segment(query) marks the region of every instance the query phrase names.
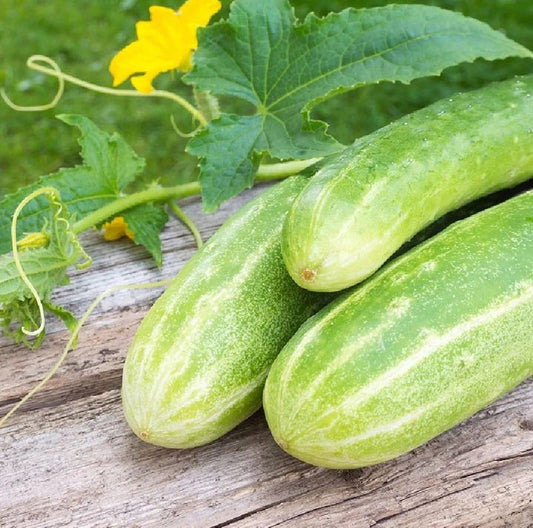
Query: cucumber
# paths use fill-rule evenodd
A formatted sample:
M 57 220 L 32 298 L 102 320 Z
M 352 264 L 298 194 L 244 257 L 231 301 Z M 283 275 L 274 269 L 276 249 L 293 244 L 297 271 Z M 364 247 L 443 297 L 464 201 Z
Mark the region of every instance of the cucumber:
M 393 261 L 359 287 L 347 292 L 306 322 L 285 347 L 275 362 L 268 377 L 264 394 L 264 408 L 271 431 L 278 444 L 290 454 L 311 464 L 333 468 L 354 468 L 380 463 L 406 453 L 459 423 L 533 374 L 533 190 L 454 224 L 439 234 Z
M 133 431 L 144 440 L 157 445 L 178 448 L 198 446 L 217 439 L 260 408 L 263 385 L 271 364 L 283 346 L 302 323 L 326 302 L 326 296 L 302 290 L 294 283 L 285 269 L 281 255 L 280 242 L 282 223 L 292 202 L 305 184 L 305 178 L 291 178 L 263 193 L 228 220 L 211 239 L 185 266 L 168 289 L 155 303 L 142 322 L 127 356 L 123 373 L 122 399 L 125 416 Z
M 411 237 L 440 216 L 476 198 L 506 187 L 511 187 L 533 176 L 533 75 L 499 83 L 468 93 L 460 94 L 413 113 L 357 141 L 318 171 L 295 202 L 287 218 L 282 238 L 282 251 L 288 270 L 296 282 L 305 288 L 316 291 L 336 291 L 358 283 L 373 273 Z

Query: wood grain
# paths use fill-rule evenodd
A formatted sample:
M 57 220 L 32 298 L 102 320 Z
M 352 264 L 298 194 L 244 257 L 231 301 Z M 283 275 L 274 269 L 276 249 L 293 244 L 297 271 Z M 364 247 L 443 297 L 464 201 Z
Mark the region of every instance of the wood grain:
M 233 528 L 412 527 L 435 528 L 466 527 L 533 527 L 533 381 L 526 382 L 502 399 L 454 429 L 396 461 L 365 469 L 341 472 L 312 467 L 289 457 L 274 444 L 260 412 L 214 444 L 192 450 L 171 451 L 141 443 L 129 430 L 122 417 L 119 394 L 122 364 L 136 327 L 161 290 L 121 292 L 105 300 L 89 320 L 80 337 L 80 344 L 49 384 L 0 431 L 0 524 L 1 528 L 52 527 L 138 527 Z M 96 262 L 91 269 L 74 273 L 72 284 L 60 290 L 54 298 L 80 315 L 96 295 L 111 285 L 158 280 L 173 276 L 194 252 L 194 241 L 177 222 L 171 222 L 163 234 L 165 265 L 158 271 L 142 249 L 126 243 L 104 244 L 97 233 L 84 234 L 83 243 Z M 2 415 L 41 378 L 59 354 L 68 336 L 57 321 L 49 321 L 47 342 L 39 351 L 29 351 L 0 339 L 0 410 Z M 184 209 L 198 221 L 205 239 L 232 213 L 259 190 L 253 190 L 225 205 L 216 215 L 202 216 L 198 202 L 191 200 Z

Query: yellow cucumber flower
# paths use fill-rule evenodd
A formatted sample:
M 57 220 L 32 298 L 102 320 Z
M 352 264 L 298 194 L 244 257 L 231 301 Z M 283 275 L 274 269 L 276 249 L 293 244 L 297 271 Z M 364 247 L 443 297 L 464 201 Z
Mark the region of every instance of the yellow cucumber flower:
M 152 81 L 158 74 L 175 69 L 188 72 L 192 67 L 191 58 L 198 45 L 197 34 L 198 28 L 207 26 L 212 16 L 222 8 L 219 0 L 188 0 L 176 11 L 167 7 L 154 6 L 150 7 L 150 21 L 141 21 L 136 24 L 136 31 L 138 40 L 128 45 L 116 54 L 110 63 L 109 70 L 113 77 L 113 86 L 118 86 L 130 77 L 133 85 L 139 92 L 148 93 L 153 90 Z M 132 76 L 138 73 L 144 74 Z
M 29 249 L 35 249 L 39 248 L 44 247 L 49 243 L 50 239 L 46 233 L 42 232 L 36 232 L 27 234 L 24 238 L 17 242 L 17 246 L 19 250 L 23 251 Z
M 128 228 L 127 224 L 122 216 L 119 216 L 114 218 L 111 222 L 106 222 L 103 226 L 103 236 L 106 241 L 114 241 L 126 236 L 130 239 L 134 241 L 134 233 Z

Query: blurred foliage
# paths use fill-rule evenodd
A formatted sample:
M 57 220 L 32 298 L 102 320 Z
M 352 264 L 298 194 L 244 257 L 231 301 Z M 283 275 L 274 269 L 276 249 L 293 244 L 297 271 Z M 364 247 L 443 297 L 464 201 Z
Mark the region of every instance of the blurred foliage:
M 190 131 L 192 122 L 173 102 L 151 99 L 143 100 L 105 96 L 67 85 L 65 96 L 55 109 L 39 113 L 17 113 L 0 103 L 0 195 L 64 166 L 71 166 L 79 162 L 76 138 L 71 129 L 53 117 L 56 113 L 84 113 L 105 130 L 120 132 L 138 153 L 147 159 L 146 181 L 158 178 L 165 184 L 174 184 L 195 178 L 195 160 L 183 153 L 185 141 L 172 131 L 169 120 L 173 113 L 181 129 Z M 0 81 L 14 101 L 22 105 L 42 104 L 49 101 L 55 92 L 56 82 L 24 67 L 28 55 L 41 54 L 52 56 L 64 71 L 94 83 L 110 86 L 112 81 L 106 67 L 113 56 L 121 47 L 135 39 L 135 21 L 148 18 L 148 6 L 154 4 L 176 7 L 176 3 L 166 0 L 79 0 L 75 2 L 52 0 L 40 3 L 27 0 L 2 0 L 2 15 L 0 19 Z M 348 143 L 404 114 L 455 92 L 478 87 L 488 82 L 533 71 L 532 61 L 511 59 L 492 63 L 481 61 L 448 69 L 441 77 L 415 81 L 409 86 L 390 83 L 367 87 L 330 99 L 316 108 L 313 115 L 330 123 L 330 131 L 342 141 Z M 484 21 L 533 50 L 533 2 L 529 0 L 396 0 L 396 3 L 422 3 L 456 10 Z M 298 16 L 302 18 L 311 10 L 321 15 L 351 6 L 359 8 L 386 5 L 385 0 L 292 0 Z M 174 90 L 180 84 L 168 74 L 157 78 L 157 87 Z M 179 88 L 181 94 L 189 95 L 187 88 Z M 225 13 L 229 2 L 225 0 Z

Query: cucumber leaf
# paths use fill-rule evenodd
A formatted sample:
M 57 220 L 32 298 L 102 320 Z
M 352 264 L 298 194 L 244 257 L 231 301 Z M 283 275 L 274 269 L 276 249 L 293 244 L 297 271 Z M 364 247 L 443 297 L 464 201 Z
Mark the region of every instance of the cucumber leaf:
M 222 115 L 189 141 L 188 152 L 200 158 L 200 181 L 205 212 L 212 212 L 225 200 L 252 185 L 259 157 L 265 154 L 281 159 L 301 159 L 330 154 L 344 147 L 327 135 L 326 124 L 311 120 L 309 114 L 312 107 L 332 95 L 368 84 L 389 81 L 408 83 L 417 78 L 439 74 L 447 67 L 481 58 L 492 60 L 513 56 L 533 57 L 531 52 L 483 23 L 454 12 L 423 5 L 396 5 L 367 9 L 349 9 L 320 18 L 310 14 L 301 25 L 296 19 L 288 0 L 271 0 L 265 3 L 254 0 L 234 0 L 228 19 L 199 31 L 199 46 L 194 55 L 194 69 L 183 79 L 199 88 L 217 95 L 236 97 L 252 104 L 256 110 L 253 115 Z
M 152 256 L 159 267 L 162 265 L 162 250 L 161 246 L 160 233 L 168 221 L 168 216 L 163 205 L 158 204 L 144 203 L 127 210 L 121 213 L 128 228 L 133 234 L 134 242 L 145 247 Z
M 100 129 L 89 119 L 80 115 L 59 115 L 59 119 L 70 125 L 78 128 L 82 132 L 79 140 L 83 164 L 72 168 L 61 169 L 56 173 L 42 177 L 37 183 L 20 189 L 14 193 L 5 197 L 0 203 L 0 254 L 7 253 L 11 248 L 10 227 L 12 214 L 20 202 L 29 194 L 40 187 L 51 186 L 58 190 L 64 203 L 77 221 L 120 197 L 125 187 L 134 181 L 144 168 L 146 162 L 136 154 L 118 133 L 108 134 Z M 50 221 L 50 210 L 48 202 L 43 195 L 28 204 L 20 216 L 17 226 L 18 238 L 24 233 L 40 231 L 44 221 Z

